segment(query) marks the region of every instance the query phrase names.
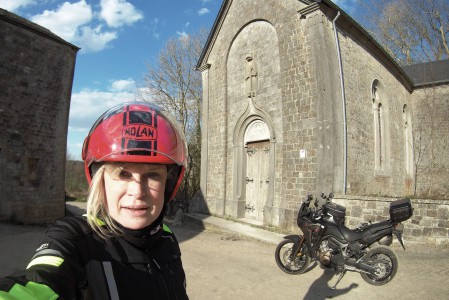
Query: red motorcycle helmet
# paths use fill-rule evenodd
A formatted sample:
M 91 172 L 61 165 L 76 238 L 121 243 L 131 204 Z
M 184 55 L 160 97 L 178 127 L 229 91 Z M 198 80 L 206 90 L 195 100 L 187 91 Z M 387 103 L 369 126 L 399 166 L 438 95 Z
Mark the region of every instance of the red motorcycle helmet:
M 92 166 L 107 162 L 126 162 L 139 163 L 162 164 L 168 165 L 169 175 L 166 184 L 165 195 L 166 201 L 173 199 L 183 179 L 187 163 L 187 146 L 185 137 L 173 117 L 160 107 L 150 102 L 138 101 L 134 102 L 127 102 L 113 107 L 100 116 L 94 124 L 84 142 L 82 154 L 87 179 L 90 185 L 93 174 Z

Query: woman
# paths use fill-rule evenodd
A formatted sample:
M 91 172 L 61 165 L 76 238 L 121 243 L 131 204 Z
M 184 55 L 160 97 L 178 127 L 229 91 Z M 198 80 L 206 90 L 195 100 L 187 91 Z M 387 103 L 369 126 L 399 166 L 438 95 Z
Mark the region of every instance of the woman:
M 185 287 L 185 276 L 181 261 L 179 245 L 174 235 L 162 222 L 169 202 L 175 195 L 182 180 L 187 163 L 187 154 L 185 138 L 171 117 L 159 107 L 146 102 L 129 102 L 111 108 L 96 121 L 85 140 L 82 152 L 87 180 L 90 184 L 86 216 L 66 217 L 58 221 L 48 229 L 39 248 L 25 271 L 0 279 L 0 299 L 188 299 Z

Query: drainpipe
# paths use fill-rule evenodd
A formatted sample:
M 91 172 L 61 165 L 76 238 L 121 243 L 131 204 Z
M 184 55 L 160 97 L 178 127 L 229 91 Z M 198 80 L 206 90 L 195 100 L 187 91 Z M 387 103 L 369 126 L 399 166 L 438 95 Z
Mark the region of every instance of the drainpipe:
M 343 73 L 342 62 L 339 42 L 336 25 L 336 21 L 340 15 L 340 11 L 338 11 L 336 17 L 332 20 L 334 30 L 335 40 L 338 60 L 339 66 L 340 75 L 341 93 L 342 101 L 343 123 L 343 193 L 346 194 L 347 186 L 347 139 L 346 108 L 346 104 L 345 93 Z

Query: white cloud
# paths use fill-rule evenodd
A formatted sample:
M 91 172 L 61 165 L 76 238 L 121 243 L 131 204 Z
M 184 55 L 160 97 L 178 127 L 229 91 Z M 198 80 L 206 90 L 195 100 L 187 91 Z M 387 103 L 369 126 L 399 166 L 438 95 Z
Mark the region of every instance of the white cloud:
M 148 101 L 152 101 L 155 94 L 152 92 L 153 90 L 147 87 L 141 87 L 137 89 L 138 96 L 139 100 Z
M 83 134 L 87 133 L 90 129 L 89 127 L 75 127 L 69 126 L 69 130 L 73 133 L 83 133 Z M 86 125 L 88 125 L 87 123 Z
M 78 32 L 78 28 L 92 21 L 93 15 L 91 7 L 83 0 L 76 3 L 71 3 L 65 2 L 55 10 L 46 10 L 41 14 L 31 17 L 31 21 L 43 26 L 62 38 L 75 43 Z
M 82 133 L 83 134 L 77 134 L 73 135 L 68 139 L 67 146 L 67 151 L 70 155 L 70 158 L 76 160 L 82 160 L 81 157 L 82 148 L 83 144 L 84 138 L 87 134 L 88 130 L 87 131 Z M 71 142 L 71 140 L 75 140 L 74 139 L 78 140 L 75 142 Z M 69 133 L 71 129 L 69 126 Z
M 205 8 L 201 8 L 198 12 L 198 16 L 199 14 L 200 16 L 206 14 L 210 12 L 209 9 Z
M 111 41 L 117 38 L 117 32 L 102 32 L 102 26 L 100 25 L 95 28 L 90 28 L 92 27 L 85 26 L 80 29 L 80 35 L 74 40 L 75 44 L 77 42 L 83 52 L 97 52 L 102 50 L 108 47 Z
M 137 21 L 143 19 L 143 14 L 139 11 L 130 3 L 124 0 L 101 0 L 101 10 L 100 15 L 103 20 L 111 27 L 115 28 L 120 27 L 126 25 L 131 25 Z
M 135 90 L 136 88 L 135 81 L 131 78 L 124 80 L 119 80 L 113 81 L 111 85 L 110 90 L 114 92 L 127 91 L 129 92 Z
M 0 0 L 0 7 L 6 10 L 13 12 L 17 12 L 20 8 L 32 5 L 36 3 L 36 1 L 34 0 Z
M 127 92 L 106 92 L 102 91 L 85 89 L 80 92 L 72 94 L 69 119 L 68 136 L 68 152 L 80 161 L 81 157 L 81 150 L 84 139 L 87 135 L 91 127 L 101 114 L 102 114 L 108 109 L 118 104 L 128 101 L 135 100 L 135 94 Z
M 106 111 L 110 108 L 121 103 L 129 101 L 138 100 L 138 98 L 135 93 L 126 91 L 118 92 L 109 92 L 85 89 L 80 92 L 72 94 L 69 119 L 68 138 L 68 151 L 79 160 L 81 159 L 80 153 L 83 142 L 94 122 Z
M 109 92 L 85 89 L 77 93 L 72 94 L 69 120 L 71 131 L 81 131 L 90 127 L 102 113 L 113 106 L 128 101 L 137 100 L 136 94 L 128 91 L 116 92 Z
M 184 31 L 180 32 L 178 31 L 176 32 L 179 37 L 179 39 L 183 40 L 188 39 L 189 35 Z
M 151 33 L 154 38 L 159 39 L 160 35 L 158 31 L 159 18 L 154 18 L 150 23 L 150 29 Z
M 95 12 L 90 5 L 86 3 L 86 0 L 80 0 L 74 3 L 65 2 L 54 10 L 45 10 L 43 13 L 33 16 L 30 20 L 48 29 L 57 35 L 81 48 L 81 52 L 97 52 L 110 47 L 112 41 L 118 38 L 118 33 L 115 31 L 108 30 L 102 25 L 97 22 L 102 21 L 98 17 L 106 22 L 108 26 L 115 28 L 120 26 L 129 25 L 143 18 L 143 14 L 136 10 L 133 5 L 123 0 L 102 0 L 101 5 L 102 9 L 101 12 Z

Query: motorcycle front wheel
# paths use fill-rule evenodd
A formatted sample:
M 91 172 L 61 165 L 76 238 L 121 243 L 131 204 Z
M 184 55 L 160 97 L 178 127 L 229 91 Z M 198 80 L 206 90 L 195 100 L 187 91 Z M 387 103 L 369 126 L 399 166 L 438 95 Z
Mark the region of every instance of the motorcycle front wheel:
M 368 251 L 367 255 L 363 258 L 363 262 L 375 268 L 374 272 L 369 274 L 365 273 L 361 273 L 361 277 L 368 283 L 372 285 L 378 286 L 383 285 L 387 283 L 393 279 L 398 269 L 398 260 L 396 255 L 391 249 L 386 246 L 378 246 Z
M 278 266 L 281 270 L 288 274 L 301 274 L 306 270 L 310 263 L 310 257 L 307 250 L 307 247 L 304 243 L 302 247 L 297 254 L 292 260 L 291 255 L 294 244 L 293 240 L 282 240 L 278 245 L 275 251 L 275 259 Z

